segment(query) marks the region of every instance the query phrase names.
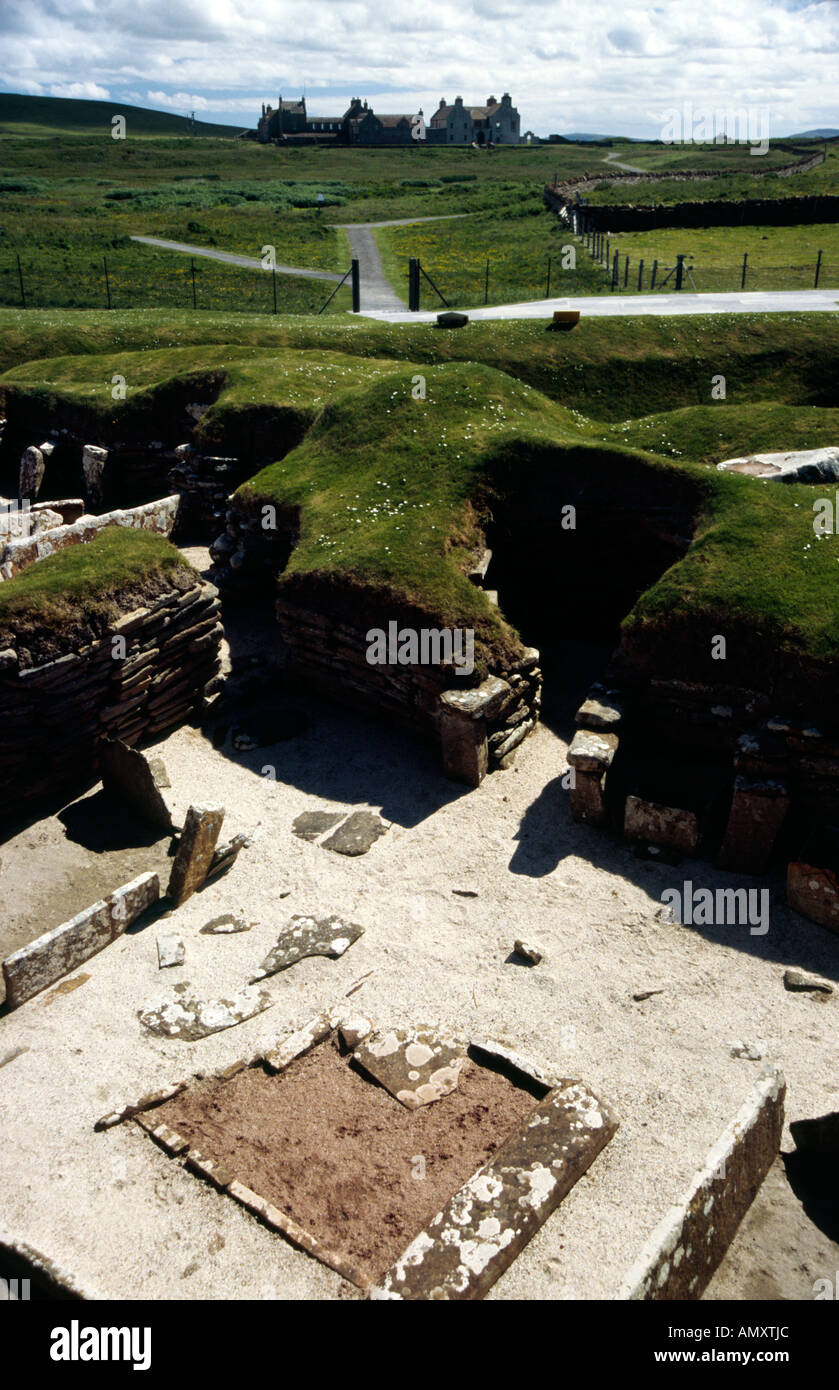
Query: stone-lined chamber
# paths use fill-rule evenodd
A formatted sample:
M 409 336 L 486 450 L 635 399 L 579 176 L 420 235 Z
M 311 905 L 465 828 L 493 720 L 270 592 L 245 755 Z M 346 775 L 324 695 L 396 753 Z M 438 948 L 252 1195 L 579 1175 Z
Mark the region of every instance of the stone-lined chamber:
M 35 665 L 31 653 L 39 648 L 37 631 L 0 649 L 0 718 L 5 732 L 0 752 L 0 773 L 5 789 L 4 815 L 17 815 L 24 805 L 78 790 L 96 772 L 98 740 L 105 735 L 131 745 L 167 730 L 201 707 L 220 669 L 219 648 L 223 631 L 217 589 L 185 566 L 174 570 L 155 597 L 138 607 L 135 594 L 114 597 L 115 606 L 124 610 L 101 633 L 74 650 L 66 650 Z M 52 646 L 62 641 L 60 634 L 52 637 Z

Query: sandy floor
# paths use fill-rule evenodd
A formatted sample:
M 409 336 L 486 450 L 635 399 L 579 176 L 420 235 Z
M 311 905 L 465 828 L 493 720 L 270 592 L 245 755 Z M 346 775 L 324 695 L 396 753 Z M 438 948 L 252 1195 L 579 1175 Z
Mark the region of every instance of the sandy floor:
M 59 1005 L 81 1053 L 78 1084 L 89 1097 L 84 1124 L 114 1101 L 117 1077 L 164 1057 L 172 1077 L 235 1058 L 261 1037 L 293 1028 L 370 972 L 352 1004 L 382 1024 L 442 1024 L 476 1038 L 493 1036 L 549 1067 L 584 1079 L 613 1103 L 622 1121 L 618 1135 L 492 1292 L 498 1298 L 609 1297 L 663 1210 L 685 1190 L 695 1169 L 756 1080 L 761 1063 L 731 1057 L 733 1045 L 746 1041 L 783 1066 L 789 1084 L 787 1118 L 798 1119 L 839 1109 L 836 1026 L 839 1001 L 786 992 L 781 978 L 788 964 L 838 979 L 839 939 L 786 909 L 781 880 L 772 880 L 769 934 L 751 937 L 747 928 L 686 928 L 662 919 L 661 892 L 691 877 L 697 887 L 755 885 L 694 861 L 673 868 L 637 859 L 625 845 L 572 821 L 562 783 L 569 730 L 542 726 L 521 748 L 516 764 L 470 793 L 440 776 L 436 750 L 324 704 L 289 695 L 286 705 L 309 710 L 310 728 L 298 738 L 239 753 L 229 738 L 218 748 L 198 729 L 185 725 L 157 745 L 172 780 L 176 812 L 193 800 L 219 800 L 228 810 L 223 834 L 250 831 L 256 840 L 229 875 L 191 900 L 165 925 L 186 939 L 187 964 L 159 977 L 147 928 L 87 964 L 92 979 Z M 17 834 L 2 849 L 0 944 L 4 954 L 144 868 L 166 864 L 166 841 L 127 842 L 124 827 L 106 843 L 94 791 L 80 805 Z M 365 936 L 338 962 L 305 961 L 271 982 L 277 1005 L 259 1018 L 201 1044 L 159 1043 L 136 1024 L 136 1007 L 179 980 L 208 992 L 240 987 L 294 912 L 338 912 L 366 926 Z M 778 1164 L 709 1292 L 710 1297 L 809 1298 L 813 1282 L 839 1268 L 836 1229 L 803 1190 L 796 1196 Z M 294 836 L 291 823 L 303 812 L 369 808 L 388 822 L 388 832 L 360 859 L 348 859 Z M 65 1264 L 77 1258 L 95 1288 L 119 1287 L 119 1269 L 78 1254 L 85 1232 L 54 1227 L 43 1185 L 38 1198 L 11 1202 L 5 1220 L 31 1240 L 54 1244 Z M 339 1286 L 292 1252 L 281 1295 L 335 1297 Z M 221 1200 L 178 1172 L 164 1178 L 173 1190 L 171 1241 L 190 1210 Z M 18 1040 L 37 1046 L 42 1004 L 35 1002 L 0 1020 L 0 1056 Z M 208 917 L 225 912 L 242 912 L 259 925 L 247 934 L 219 938 L 199 934 Z M 222 1271 L 203 1270 L 166 1297 L 226 1297 Z M 542 941 L 546 959 L 533 969 L 510 959 L 515 937 Z M 98 1220 L 130 1221 L 127 1194 L 99 1194 Z M 163 1290 L 168 1276 L 147 1253 L 134 1287 Z M 83 1041 L 100 1017 L 104 1037 L 113 1029 L 112 1062 Z M 14 1062 L 26 1106 L 40 1061 Z M 94 1138 L 97 1145 L 123 1145 L 131 1163 L 144 1161 L 134 1138 Z M 244 1216 L 224 1213 L 230 1257 Z M 253 651 L 269 639 L 252 625 Z M 155 1172 L 177 1168 L 156 1153 Z M 69 1106 L 62 1120 L 68 1137 L 75 1123 Z M 15 1183 L 10 1157 L 0 1183 Z M 9 1139 L 17 1143 L 20 1123 L 13 1117 Z M 57 1029 L 59 1009 L 49 1009 L 50 1030 Z M 663 991 L 636 1003 L 633 992 Z

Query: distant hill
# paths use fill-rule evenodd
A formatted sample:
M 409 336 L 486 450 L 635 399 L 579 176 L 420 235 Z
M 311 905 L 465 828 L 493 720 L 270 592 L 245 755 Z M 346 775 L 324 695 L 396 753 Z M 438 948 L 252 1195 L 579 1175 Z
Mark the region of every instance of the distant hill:
M 807 138 L 830 139 L 839 137 L 839 129 L 822 128 L 824 129 L 816 129 L 798 133 L 787 138 Z
M 119 113 L 125 117 L 127 134 L 170 136 L 193 134 L 197 136 L 231 137 L 239 135 L 245 127 L 216 124 L 196 120 L 192 125 L 187 117 L 138 107 L 118 101 L 85 100 L 0 93 L 0 134 L 54 134 L 59 133 L 80 134 L 111 129 L 112 116 Z

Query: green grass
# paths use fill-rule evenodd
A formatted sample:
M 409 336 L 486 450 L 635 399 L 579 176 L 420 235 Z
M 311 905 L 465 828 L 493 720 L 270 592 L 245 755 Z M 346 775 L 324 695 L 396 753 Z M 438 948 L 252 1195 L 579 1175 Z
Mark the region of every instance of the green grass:
M 839 186 L 839 139 L 827 142 L 826 160 L 802 174 L 781 175 L 772 172 L 774 166 L 784 166 L 824 147 L 823 141 L 795 142 L 795 148 L 772 145 L 766 156 L 752 156 L 747 146 L 678 146 L 660 147 L 651 154 L 644 149 L 619 156 L 622 160 L 654 173 L 663 173 L 671 169 L 680 177 L 645 183 L 604 182 L 586 195 L 593 204 L 618 204 L 657 205 L 691 201 L 750 198 L 782 198 L 811 193 L 836 193 Z M 689 172 L 730 168 L 732 171 L 696 182 L 685 177 Z
M 345 602 L 412 609 L 434 625 L 475 627 L 479 670 L 490 669 L 517 647 L 516 634 L 465 576 L 486 518 L 538 475 L 547 488 L 561 489 L 564 468 L 584 464 L 609 507 L 610 480 L 626 472 L 655 486 L 676 474 L 687 487 L 694 541 L 686 556 L 644 594 L 623 626 L 633 641 L 666 650 L 678 633 L 750 631 L 770 667 L 779 652 L 830 661 L 839 640 L 838 542 L 813 537 L 812 487 L 771 485 L 718 473 L 712 466 L 722 455 L 835 441 L 839 320 L 814 315 L 783 318 L 588 321 L 570 336 L 546 335 L 540 324 L 479 324 L 457 333 L 360 321 L 321 323 L 287 317 L 114 314 L 18 314 L 0 311 L 5 353 L 18 363 L 0 379 L 2 393 L 30 393 L 55 420 L 63 402 L 86 405 L 102 424 L 134 409 L 154 421 L 172 382 L 214 383 L 215 403 L 200 424 L 206 437 L 235 439 L 261 412 L 296 413 L 300 443 L 286 452 L 278 425 L 277 458 L 239 491 L 244 506 L 274 505 L 300 513 L 300 539 L 280 583 L 288 597 L 343 594 Z M 71 632 L 102 619 L 116 591 L 155 581 L 161 566 L 177 563 L 177 553 L 158 538 L 127 530 L 45 561 L 0 588 L 0 626 Z M 729 401 L 709 404 L 710 381 L 722 361 L 730 383 Z M 108 399 L 113 372 L 126 376 L 130 395 L 121 406 Z M 426 378 L 426 400 L 413 399 L 416 371 Z
M 571 334 L 547 334 L 543 323 L 523 321 L 470 323 L 465 329 L 447 333 L 434 325 L 394 325 L 359 319 L 311 319 L 288 316 L 139 311 L 117 312 L 22 311 L 0 310 L 0 370 L 9 372 L 0 385 L 13 386 L 19 367 L 43 359 L 107 353 L 116 357 L 139 351 L 212 346 L 217 358 L 231 347 L 257 348 L 267 353 L 265 370 L 270 380 L 272 354 L 282 348 L 424 364 L 463 361 L 489 364 L 534 387 L 553 400 L 606 423 L 709 402 L 712 377 L 724 370 L 729 388 L 723 410 L 757 401 L 817 406 L 833 405 L 839 349 L 839 315 L 706 315 L 688 318 L 584 319 Z M 64 368 L 50 364 L 25 368 L 60 391 L 64 381 Z M 91 385 L 102 382 L 102 367 L 95 362 L 73 369 L 72 385 L 87 371 Z
M 618 252 L 620 293 L 625 293 L 623 283 L 626 255 L 630 260 L 628 292 L 637 292 L 639 261 L 644 260 L 642 292 L 649 293 L 653 261 L 658 261 L 657 288 L 662 288 L 666 272 L 676 264 L 676 253 L 687 253 L 697 292 L 740 290 L 744 254 L 747 258 L 745 290 L 813 289 L 818 251 L 822 251 L 819 288 L 839 287 L 839 222 L 795 227 L 752 225 L 739 227 L 671 228 L 640 232 L 611 233 L 609 238 L 610 256 Z M 608 277 L 602 277 L 606 292 L 610 292 Z M 672 277 L 664 292 L 674 288 Z M 591 260 L 587 252 L 582 251 L 582 259 Z
M 514 206 L 453 220 L 382 229 L 375 232 L 386 273 L 395 290 L 407 299 L 408 258 L 416 256 L 451 307 L 469 308 L 484 303 L 497 304 L 544 298 L 548 289 L 548 262 L 550 258 L 550 295 L 588 295 L 609 290 L 606 272 L 594 263 L 576 238 L 545 207 L 539 191 L 518 201 Z M 444 307 L 425 280 L 421 286 L 421 307 Z M 573 248 L 575 267 L 563 269 L 561 253 L 564 247 Z
M 74 546 L 37 562 L 0 586 L 0 643 L 7 647 L 13 639 L 19 651 L 32 643 L 39 648 L 54 635 L 65 652 L 104 632 L 108 624 L 136 598 L 136 605 L 158 595 L 176 574 L 189 575 L 190 567 L 177 549 L 164 538 L 148 531 L 122 527 L 108 527 L 87 544 Z

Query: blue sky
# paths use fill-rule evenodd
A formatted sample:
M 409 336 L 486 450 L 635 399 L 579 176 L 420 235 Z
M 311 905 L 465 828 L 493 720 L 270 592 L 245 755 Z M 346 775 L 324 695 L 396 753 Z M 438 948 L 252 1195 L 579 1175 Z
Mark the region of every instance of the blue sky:
M 181 112 L 244 126 L 254 125 L 261 101 L 306 93 L 310 114 L 340 115 L 352 95 L 361 95 L 379 112 L 434 110 L 441 96 L 478 105 L 509 90 L 522 115 L 522 128 L 538 132 L 598 131 L 657 137 L 668 114 L 688 102 L 695 113 L 743 105 L 766 112 L 771 136 L 823 126 L 839 127 L 839 0 L 671 0 L 668 4 L 619 6 L 610 0 L 387 0 L 210 0 L 0 0 L 1 89 L 35 94 L 90 97 Z

